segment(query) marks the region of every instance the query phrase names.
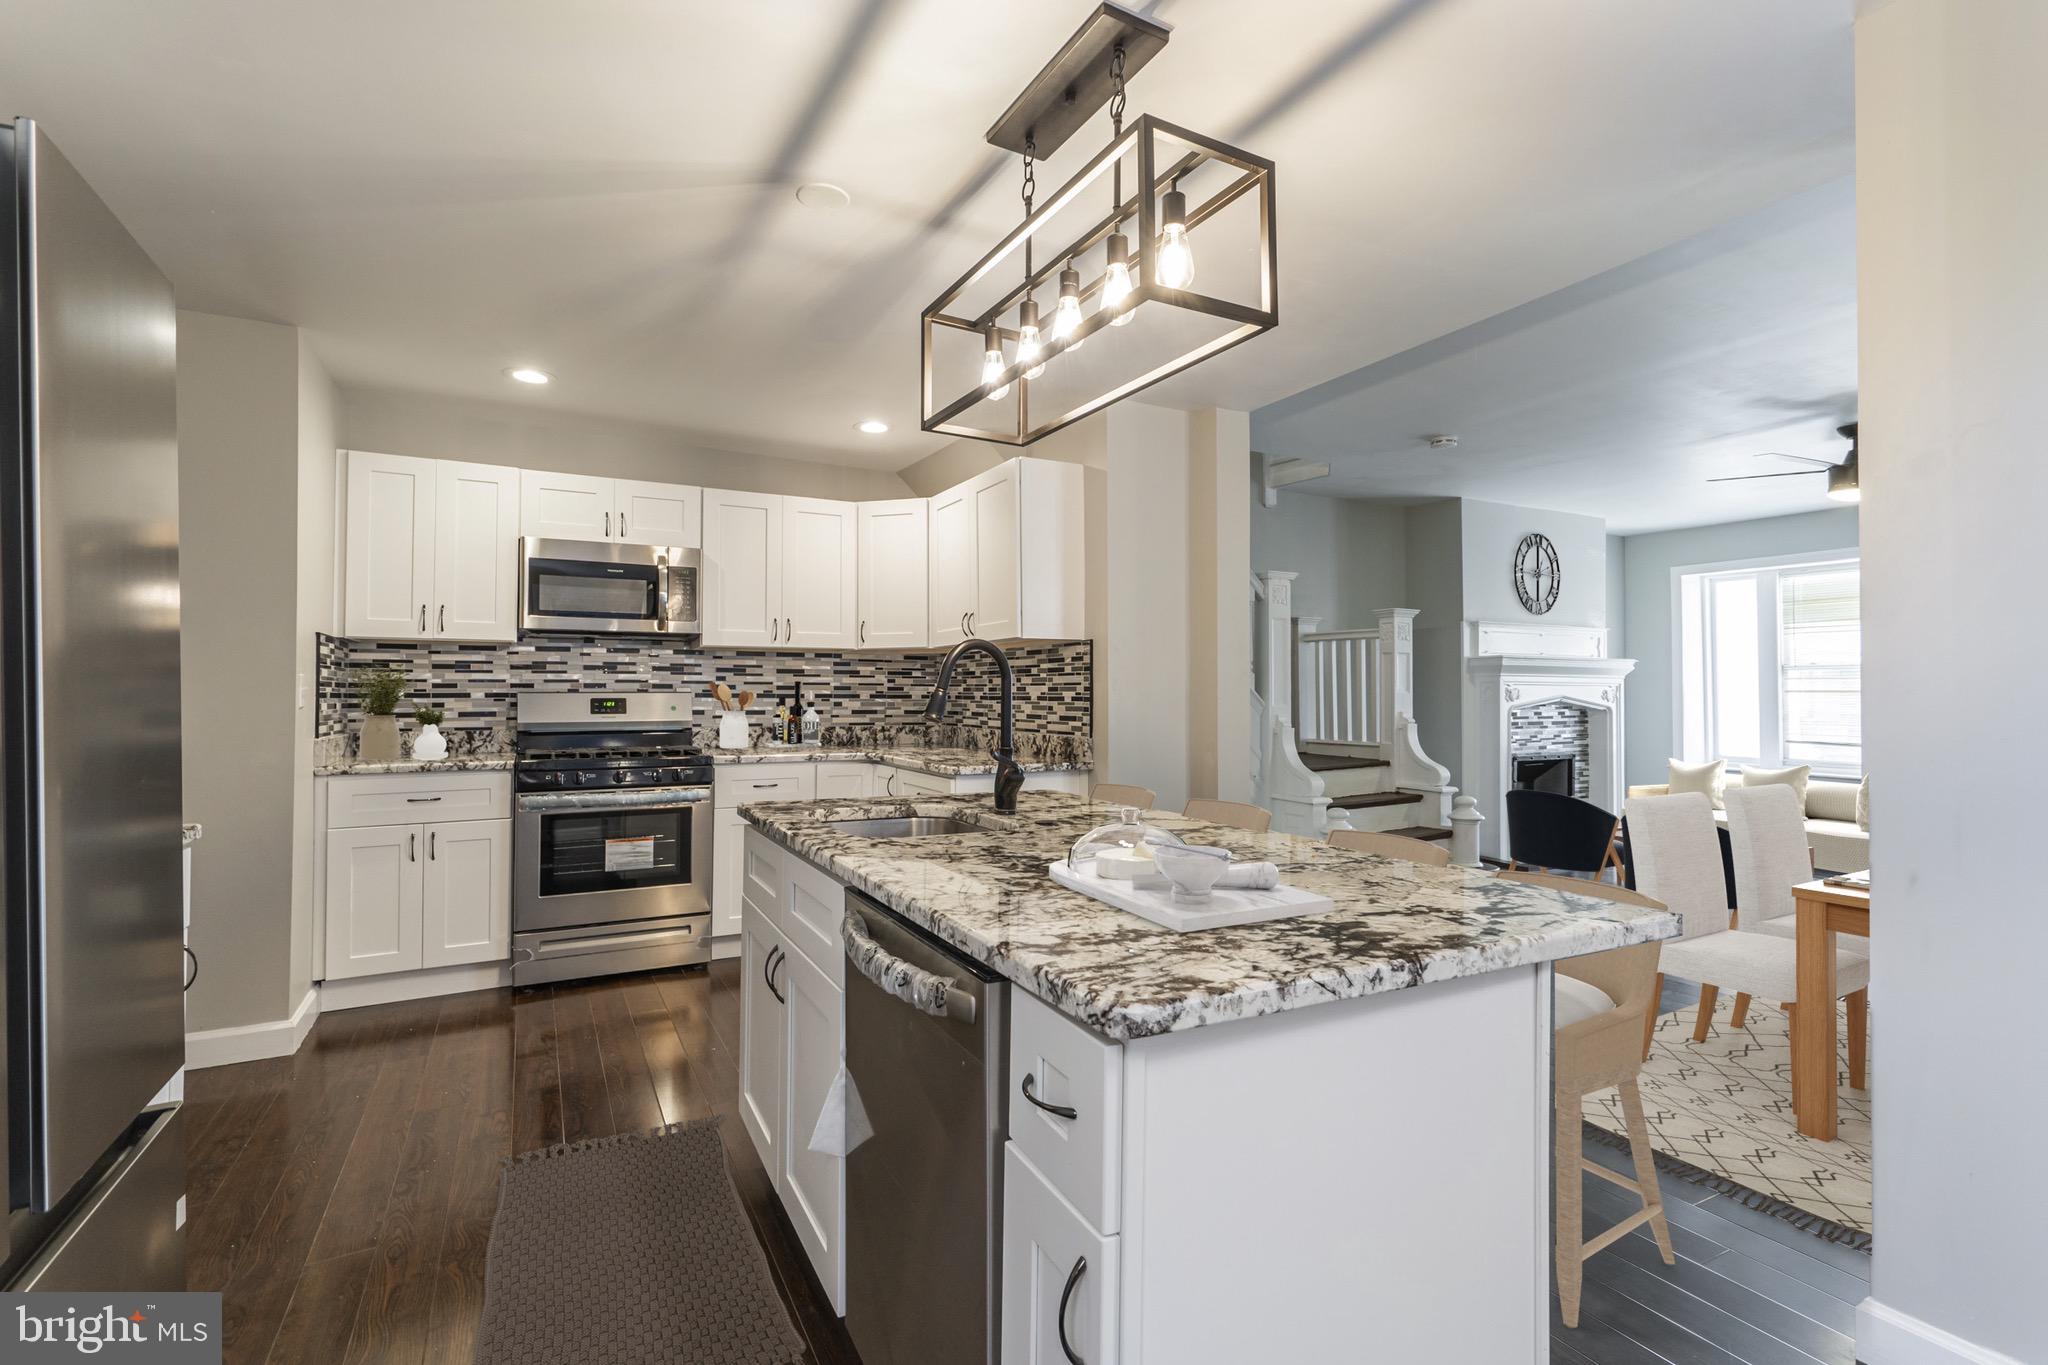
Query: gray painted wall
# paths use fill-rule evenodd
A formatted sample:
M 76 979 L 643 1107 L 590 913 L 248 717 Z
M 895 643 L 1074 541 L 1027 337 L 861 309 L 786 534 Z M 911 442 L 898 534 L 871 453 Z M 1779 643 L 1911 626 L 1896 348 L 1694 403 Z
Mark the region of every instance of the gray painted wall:
M 1547 624 L 1591 626 L 1606 625 L 1605 523 L 1602 518 L 1462 499 L 1463 609 L 1466 621 L 1520 622 L 1534 619 L 1518 600 L 1513 573 L 1515 551 L 1523 536 L 1535 531 L 1549 537 L 1559 554 L 1561 573 L 1560 591 L 1555 606 L 1541 618 Z
M 204 824 L 204 839 L 193 851 L 191 942 L 202 971 L 188 998 L 188 1027 L 196 1031 L 282 1019 L 299 1003 L 291 993 L 293 947 L 295 706 L 297 586 L 286 567 L 298 564 L 296 504 L 299 370 L 298 333 L 290 327 L 180 311 L 178 357 L 181 538 L 183 782 L 186 819 Z
M 1630 657 L 1626 633 L 1626 605 L 1627 597 L 1625 568 L 1624 537 L 1609 535 L 1605 541 L 1605 612 L 1608 629 L 1608 654 L 1617 658 Z
M 1375 624 L 1374 608 L 1406 605 L 1406 508 L 1393 503 L 1282 491 L 1274 508 L 1267 508 L 1249 480 L 1252 571 L 1283 570 L 1299 574 L 1293 585 L 1295 615 L 1322 617 L 1321 630 L 1371 629 Z
M 852 500 L 909 497 L 908 485 L 895 473 L 716 450 L 697 445 L 680 433 L 656 426 L 552 410 L 514 402 L 494 402 L 394 391 L 343 389 L 336 437 L 341 447 L 428 458 L 463 460 L 591 475 Z
M 1621 541 L 1625 603 L 1623 635 L 1638 666 L 1627 681 L 1628 709 L 1626 745 L 1627 778 L 1631 784 L 1664 782 L 1672 753 L 1675 686 L 1673 662 L 1672 569 L 1681 567 L 1805 553 L 1856 549 L 1858 545 L 1858 510 L 1852 506 L 1818 512 L 1627 537 Z
M 1463 613 L 1463 521 L 1458 500 L 1449 499 L 1408 508 L 1404 515 L 1405 533 L 1404 572 L 1407 602 L 1401 604 L 1417 609 L 1414 638 L 1416 718 L 1423 750 L 1450 769 L 1455 784 L 1462 769 L 1461 638 Z

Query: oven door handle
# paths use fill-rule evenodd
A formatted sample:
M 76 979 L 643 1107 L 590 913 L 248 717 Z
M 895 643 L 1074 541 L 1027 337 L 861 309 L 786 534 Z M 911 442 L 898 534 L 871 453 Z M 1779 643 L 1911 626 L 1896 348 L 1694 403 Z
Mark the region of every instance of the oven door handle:
M 711 788 L 707 787 L 672 788 L 616 789 L 599 792 L 580 793 L 576 792 L 521 794 L 515 803 L 519 811 L 541 813 L 584 811 L 633 811 L 654 812 L 689 808 L 711 801 Z

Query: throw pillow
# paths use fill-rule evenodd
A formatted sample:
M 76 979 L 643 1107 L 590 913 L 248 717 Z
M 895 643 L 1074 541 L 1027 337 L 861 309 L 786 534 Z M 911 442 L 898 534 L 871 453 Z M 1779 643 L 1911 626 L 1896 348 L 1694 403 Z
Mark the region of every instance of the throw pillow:
M 1742 785 L 1746 787 L 1776 784 L 1788 785 L 1794 788 L 1802 813 L 1805 808 L 1807 791 L 1811 770 L 1810 764 L 1780 769 L 1766 769 L 1749 767 L 1742 770 Z
M 1722 791 L 1725 761 L 1718 758 L 1708 763 L 1690 764 L 1671 759 L 1668 763 L 1668 794 L 1696 792 L 1706 795 L 1715 809 L 1723 809 Z
M 1858 787 L 1855 810 L 1855 822 L 1861 830 L 1868 832 L 1870 827 L 1869 820 L 1869 778 L 1867 773 Z

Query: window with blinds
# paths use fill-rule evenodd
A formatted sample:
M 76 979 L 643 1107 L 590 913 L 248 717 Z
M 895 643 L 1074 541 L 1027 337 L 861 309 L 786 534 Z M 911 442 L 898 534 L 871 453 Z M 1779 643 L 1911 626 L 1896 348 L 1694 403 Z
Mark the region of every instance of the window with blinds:
M 1856 564 L 1804 570 L 1781 570 L 1777 576 L 1779 607 L 1779 692 L 1782 757 L 1786 764 L 1808 763 L 1820 768 L 1861 772 L 1860 635 L 1860 572 Z

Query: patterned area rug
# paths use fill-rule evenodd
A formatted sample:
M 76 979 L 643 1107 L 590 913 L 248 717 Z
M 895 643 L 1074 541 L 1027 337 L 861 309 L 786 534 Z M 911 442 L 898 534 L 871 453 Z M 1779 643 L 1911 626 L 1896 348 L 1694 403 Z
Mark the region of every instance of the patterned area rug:
M 1640 1083 L 1652 1143 L 1676 1174 L 1686 1177 L 1685 1167 L 1740 1188 L 1724 1191 L 1753 1206 L 1775 1212 L 1831 1240 L 1867 1247 L 1872 1227 L 1870 1092 L 1849 1088 L 1845 1019 L 1838 1023 L 1838 1139 L 1830 1144 L 1803 1137 L 1796 1129 L 1791 1100 L 1789 1018 L 1776 1007 L 1753 1002 L 1741 1030 L 1731 1027 L 1732 998 L 1724 992 L 1706 1044 L 1692 1042 L 1696 1005 L 1660 1017 Z M 1617 1092 L 1610 1090 L 1587 1096 L 1582 1115 L 1588 1123 L 1613 1135 L 1626 1134 Z

